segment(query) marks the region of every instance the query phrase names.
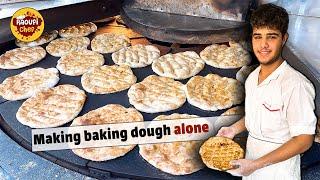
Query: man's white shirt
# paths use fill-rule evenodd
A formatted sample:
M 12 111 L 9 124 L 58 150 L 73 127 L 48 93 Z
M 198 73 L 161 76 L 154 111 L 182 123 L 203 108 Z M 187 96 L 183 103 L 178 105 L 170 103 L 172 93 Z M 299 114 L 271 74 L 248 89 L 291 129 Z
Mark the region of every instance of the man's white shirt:
M 251 135 L 258 138 L 277 143 L 283 143 L 295 136 L 303 134 L 315 134 L 316 123 L 317 119 L 314 113 L 315 104 L 314 106 L 315 91 L 311 82 L 303 75 L 294 69 L 285 61 L 262 82 L 258 86 L 258 79 L 261 66 L 257 68 L 250 74 L 245 83 L 246 94 L 245 105 L 245 109 L 246 113 L 245 118 L 245 125 Z

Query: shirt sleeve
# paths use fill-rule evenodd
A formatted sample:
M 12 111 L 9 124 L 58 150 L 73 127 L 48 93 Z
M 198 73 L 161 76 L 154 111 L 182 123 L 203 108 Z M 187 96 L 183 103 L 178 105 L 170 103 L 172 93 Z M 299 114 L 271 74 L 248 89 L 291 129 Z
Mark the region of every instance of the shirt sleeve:
M 315 91 L 313 85 L 309 82 L 300 82 L 298 85 L 293 88 L 291 96 L 290 95 L 287 111 L 287 119 L 289 127 L 290 133 L 292 137 L 297 136 L 303 134 L 315 134 L 317 119 L 314 112 L 315 106 L 314 102 L 315 96 Z

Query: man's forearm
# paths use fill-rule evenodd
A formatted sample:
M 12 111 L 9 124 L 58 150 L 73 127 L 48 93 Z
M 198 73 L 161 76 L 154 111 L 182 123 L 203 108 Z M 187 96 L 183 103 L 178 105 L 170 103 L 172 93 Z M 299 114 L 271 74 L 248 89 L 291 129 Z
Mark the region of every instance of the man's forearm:
M 254 161 L 258 169 L 262 168 L 269 165 L 284 161 L 296 155 L 300 154 L 304 152 L 311 147 L 313 140 L 313 135 L 300 135 L 298 136 L 293 138 L 275 150 L 258 159 Z
M 246 130 L 245 123 L 245 117 L 244 115 L 241 119 L 232 125 L 231 126 L 234 130 L 236 135 L 237 134 L 238 134 Z

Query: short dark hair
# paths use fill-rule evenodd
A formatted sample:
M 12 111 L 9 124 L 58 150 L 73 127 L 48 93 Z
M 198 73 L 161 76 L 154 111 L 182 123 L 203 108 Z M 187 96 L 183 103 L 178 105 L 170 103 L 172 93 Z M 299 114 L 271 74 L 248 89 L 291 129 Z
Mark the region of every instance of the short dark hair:
M 284 35 L 287 31 L 289 22 L 289 16 L 286 10 L 283 8 L 270 3 L 268 4 L 264 4 L 260 6 L 252 13 L 250 21 L 252 28 L 261 28 L 266 27 L 278 30 Z

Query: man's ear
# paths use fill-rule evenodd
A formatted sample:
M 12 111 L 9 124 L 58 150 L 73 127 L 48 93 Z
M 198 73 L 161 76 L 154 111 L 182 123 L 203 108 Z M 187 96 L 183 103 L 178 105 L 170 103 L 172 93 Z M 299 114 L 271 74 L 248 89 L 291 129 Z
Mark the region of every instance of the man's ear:
M 284 46 L 288 39 L 289 35 L 288 33 L 285 33 L 282 39 L 282 48 Z

